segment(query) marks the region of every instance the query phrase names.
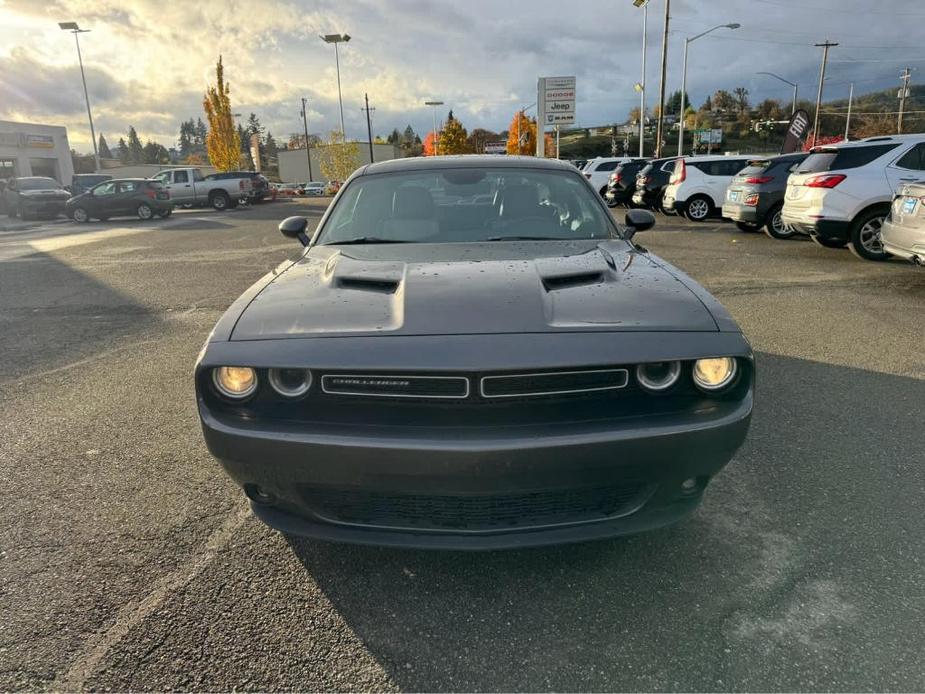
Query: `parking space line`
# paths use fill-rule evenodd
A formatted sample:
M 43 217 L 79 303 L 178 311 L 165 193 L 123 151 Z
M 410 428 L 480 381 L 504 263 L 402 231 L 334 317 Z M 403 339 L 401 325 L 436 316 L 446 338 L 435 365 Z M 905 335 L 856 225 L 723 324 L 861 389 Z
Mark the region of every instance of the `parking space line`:
M 199 554 L 187 565 L 158 579 L 149 593 L 140 599 L 125 605 L 118 611 L 114 623 L 108 628 L 89 637 L 84 648 L 67 670 L 54 680 L 50 688 L 54 691 L 78 691 L 84 689 L 85 684 L 108 653 L 135 627 L 161 606 L 169 594 L 184 587 L 199 575 L 229 541 L 250 515 L 250 507 L 242 506 L 229 516 L 210 536 Z

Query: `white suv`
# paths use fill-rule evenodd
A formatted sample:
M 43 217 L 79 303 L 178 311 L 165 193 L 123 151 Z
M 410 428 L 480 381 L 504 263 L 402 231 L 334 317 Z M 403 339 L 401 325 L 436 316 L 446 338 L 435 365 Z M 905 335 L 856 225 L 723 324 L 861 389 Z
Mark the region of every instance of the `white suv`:
M 714 214 L 720 209 L 725 199 L 726 189 L 731 183 L 734 176 L 748 164 L 751 158 L 739 156 L 693 156 L 676 160 L 674 171 L 665 190 L 663 207 L 682 214 L 692 221 L 702 221 Z
M 861 259 L 882 260 L 890 256 L 884 251 L 880 233 L 882 224 L 889 212 L 894 190 L 905 183 L 920 180 L 925 176 L 925 134 L 873 137 L 858 141 L 817 147 L 789 177 L 782 214 L 783 223 L 791 225 L 797 231 L 811 236 L 814 241 L 823 246 L 837 248 L 849 244 L 850 250 Z
M 627 157 L 598 157 L 588 161 L 582 171 L 583 175 L 587 178 L 594 189 L 598 191 L 602 198 L 605 196 L 607 191 L 609 179 L 611 174 L 619 164 L 631 160 Z

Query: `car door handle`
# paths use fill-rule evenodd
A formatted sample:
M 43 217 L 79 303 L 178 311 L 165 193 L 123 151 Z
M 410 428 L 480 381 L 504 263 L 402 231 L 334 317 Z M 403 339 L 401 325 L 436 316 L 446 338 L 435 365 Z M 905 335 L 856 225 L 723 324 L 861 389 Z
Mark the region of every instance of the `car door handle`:
M 908 182 L 919 180 L 915 177 L 902 177 L 898 180 L 903 181 L 910 181 Z

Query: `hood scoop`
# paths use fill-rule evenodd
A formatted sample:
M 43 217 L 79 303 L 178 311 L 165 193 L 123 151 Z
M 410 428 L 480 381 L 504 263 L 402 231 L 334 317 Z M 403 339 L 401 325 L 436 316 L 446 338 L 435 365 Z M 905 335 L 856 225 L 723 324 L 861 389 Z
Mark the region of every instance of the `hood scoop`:
M 325 265 L 322 279 L 329 286 L 340 289 L 392 294 L 398 290 L 404 278 L 405 270 L 404 262 L 370 262 L 356 259 L 340 253 L 335 253 L 330 257 Z
M 542 283 L 547 292 L 589 285 L 599 284 L 605 281 L 604 273 L 600 271 L 590 271 L 564 275 L 542 277 Z

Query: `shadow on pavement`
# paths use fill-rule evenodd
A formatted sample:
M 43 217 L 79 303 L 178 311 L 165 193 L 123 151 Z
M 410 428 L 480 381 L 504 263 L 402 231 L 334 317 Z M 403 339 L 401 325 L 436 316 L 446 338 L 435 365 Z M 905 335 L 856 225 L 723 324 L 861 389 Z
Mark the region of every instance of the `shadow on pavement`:
M 4 370 L 0 380 L 12 379 L 39 370 L 56 368 L 119 346 L 126 337 L 148 333 L 161 323 L 160 318 L 143 305 L 115 289 L 59 260 L 50 253 L 36 253 L 0 264 L 0 352 L 3 356 Z
M 920 510 L 925 478 L 921 464 L 921 416 L 925 409 L 925 382 L 913 379 L 761 353 L 758 357 L 758 400 L 749 439 L 729 467 L 711 484 L 703 507 L 681 525 L 639 536 L 572 546 L 494 553 L 421 552 L 333 545 L 289 537 L 293 552 L 359 638 L 402 690 L 512 690 L 923 689 L 925 681 L 921 556 L 925 556 L 925 524 Z

